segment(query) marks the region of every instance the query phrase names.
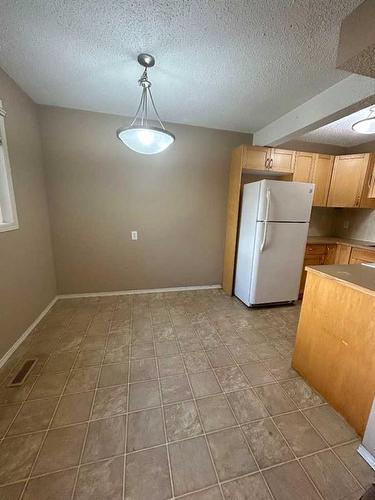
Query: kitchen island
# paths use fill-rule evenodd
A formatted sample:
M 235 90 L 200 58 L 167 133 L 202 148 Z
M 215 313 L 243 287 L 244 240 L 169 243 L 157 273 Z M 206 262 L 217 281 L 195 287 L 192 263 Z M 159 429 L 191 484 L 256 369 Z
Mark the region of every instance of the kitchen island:
M 327 400 L 361 436 L 363 434 L 375 393 L 375 267 L 356 265 L 331 265 L 307 267 L 307 277 L 297 334 L 295 350 L 293 358 L 293 366 L 301 376 Z

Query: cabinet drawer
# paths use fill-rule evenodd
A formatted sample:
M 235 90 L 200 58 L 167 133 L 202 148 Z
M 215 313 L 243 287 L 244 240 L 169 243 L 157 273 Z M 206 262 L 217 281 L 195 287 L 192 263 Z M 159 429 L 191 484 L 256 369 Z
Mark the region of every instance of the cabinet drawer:
M 375 262 L 375 250 L 369 250 L 357 248 L 352 248 L 349 264 L 363 263 L 361 262 L 366 263 Z
M 305 254 L 306 256 L 311 255 L 324 255 L 326 252 L 326 245 L 324 244 L 307 244 Z

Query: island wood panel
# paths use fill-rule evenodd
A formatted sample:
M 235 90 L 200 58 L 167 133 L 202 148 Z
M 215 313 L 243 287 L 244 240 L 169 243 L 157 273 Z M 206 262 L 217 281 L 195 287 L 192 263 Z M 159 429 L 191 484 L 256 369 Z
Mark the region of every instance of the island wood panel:
M 229 176 L 229 182 L 227 206 L 227 213 L 226 230 L 224 254 L 223 283 L 223 289 L 227 294 L 232 295 L 235 264 L 236 247 L 238 227 L 239 207 L 240 203 L 241 181 L 244 148 L 242 146 L 233 150 Z
M 361 436 L 364 432 L 375 391 L 375 296 L 345 284 L 337 280 L 308 271 L 297 334 L 295 350 L 292 364 L 295 370 L 334 407 Z

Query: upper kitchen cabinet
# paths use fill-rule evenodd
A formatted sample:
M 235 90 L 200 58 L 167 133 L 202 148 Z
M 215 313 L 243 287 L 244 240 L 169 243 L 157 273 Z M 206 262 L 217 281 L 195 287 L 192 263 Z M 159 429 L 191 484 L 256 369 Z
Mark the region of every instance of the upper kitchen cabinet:
M 375 208 L 375 154 L 370 154 L 365 156 L 369 156 L 368 157 L 366 173 L 364 180 L 361 198 L 360 205 L 361 208 Z
M 295 153 L 296 152 L 282 149 L 244 145 L 239 147 L 242 149 L 242 159 L 243 163 L 242 168 L 247 171 L 252 171 L 255 173 L 265 173 L 267 172 L 271 174 L 291 174 L 293 171 Z
M 311 181 L 315 184 L 315 188 L 313 202 L 313 206 L 327 206 L 327 203 L 330 186 L 333 167 L 334 161 L 334 157 L 330 155 L 322 154 L 315 154 L 314 162 Z
M 356 208 L 361 207 L 375 207 L 375 200 L 368 197 L 370 193 L 370 182 L 372 174 L 373 160 L 371 154 L 358 154 L 352 155 L 337 156 L 335 159 L 329 193 L 327 206 L 336 207 L 352 207 Z
M 248 146 L 240 146 L 240 148 L 243 148 L 243 156 L 242 154 L 243 162 L 243 168 L 247 170 L 268 170 L 271 157 L 271 148 L 252 146 Z
M 293 180 L 295 182 L 311 182 L 315 155 L 314 153 L 302 152 L 296 152 L 295 157 Z
M 298 182 L 310 182 L 315 184 L 315 189 L 314 193 L 313 206 L 326 206 L 331 178 L 333 166 L 334 157 L 330 155 L 302 152 L 296 152 L 295 157 L 293 181 Z
M 269 165 L 269 170 L 277 172 L 281 172 L 289 174 L 293 173 L 295 155 L 295 151 L 281 149 L 271 148 L 271 155 Z

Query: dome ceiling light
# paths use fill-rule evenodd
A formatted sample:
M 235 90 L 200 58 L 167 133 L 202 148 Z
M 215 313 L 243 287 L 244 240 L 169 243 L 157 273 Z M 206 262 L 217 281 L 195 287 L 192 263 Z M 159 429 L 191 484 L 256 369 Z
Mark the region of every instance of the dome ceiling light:
M 358 133 L 365 134 L 375 134 L 375 107 L 371 107 L 369 111 L 370 111 L 369 116 L 365 119 L 363 119 L 357 122 L 352 125 L 352 130 Z
M 142 88 L 142 93 L 140 101 L 135 117 L 127 128 L 117 129 L 117 137 L 128 147 L 138 153 L 150 155 L 160 153 L 170 146 L 175 140 L 175 136 L 166 130 L 160 118 L 155 106 L 151 91 L 151 83 L 148 78 L 147 69 L 155 65 L 155 60 L 153 56 L 148 54 L 138 54 L 138 63 L 145 68 L 139 81 L 139 84 Z M 149 126 L 148 119 L 148 111 L 150 103 L 154 111 L 160 127 Z

